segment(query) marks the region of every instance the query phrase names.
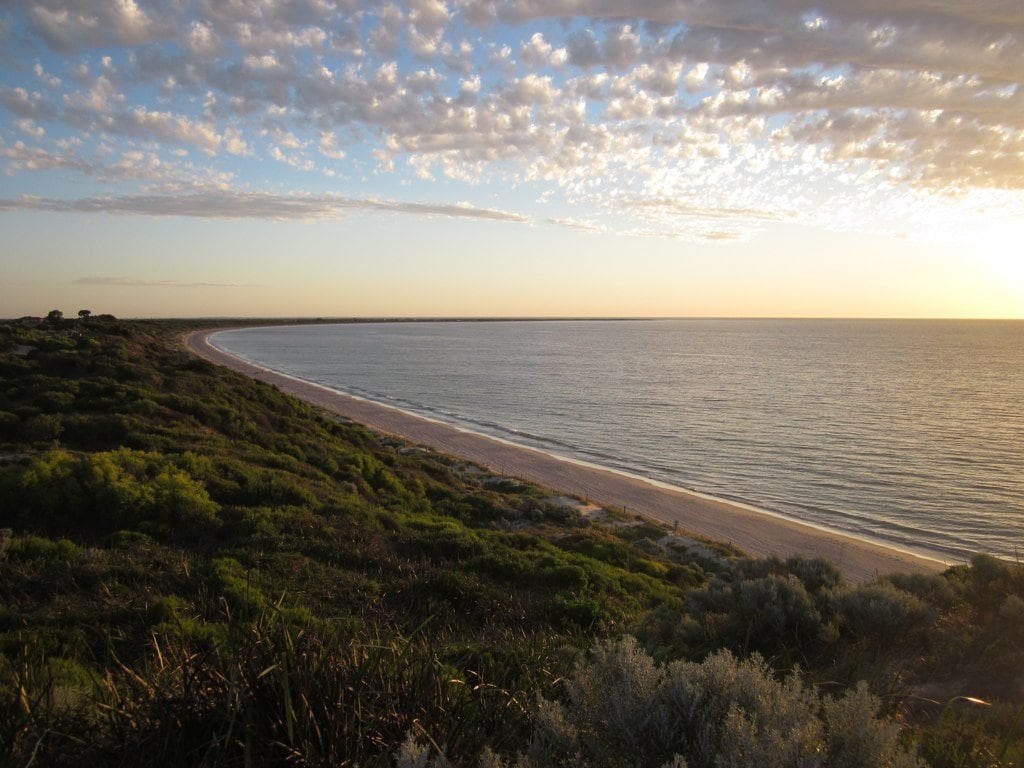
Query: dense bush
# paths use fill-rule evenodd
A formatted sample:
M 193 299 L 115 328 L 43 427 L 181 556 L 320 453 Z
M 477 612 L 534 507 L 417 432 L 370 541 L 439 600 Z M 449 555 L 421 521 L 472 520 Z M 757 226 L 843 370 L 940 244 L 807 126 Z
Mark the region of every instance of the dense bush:
M 198 360 L 175 346 L 184 325 L 91 319 L 32 328 L 0 325 L 4 350 L 33 346 L 27 357 L 0 351 L 0 764 L 121 765 L 389 764 L 397 744 L 411 732 L 401 759 L 499 765 L 498 753 L 531 765 L 560 760 L 605 764 L 722 764 L 874 765 L 887 754 L 897 766 L 906 756 L 861 680 L 921 737 L 927 759 L 940 768 L 1010 765 L 1024 754 L 1019 704 L 1024 700 L 1024 568 L 983 556 L 938 576 L 893 576 L 874 584 L 847 585 L 834 565 L 818 560 L 745 560 L 726 547 L 664 547 L 661 528 L 630 519 L 597 526 L 549 501 L 550 493 L 393 440 L 381 440 L 357 425 L 333 421 L 271 387 Z M 967 696 L 995 701 L 968 716 L 945 704 Z M 572 673 L 574 657 L 597 638 L 611 639 Z M 660 663 L 629 641 L 613 642 L 627 632 L 638 635 Z
M 934 613 L 921 599 L 888 583 L 881 582 L 860 586 L 841 593 L 836 597 L 836 609 L 842 620 L 843 631 L 858 637 L 870 637 L 878 640 L 899 637 L 905 643 L 912 643 L 916 646 L 922 639 L 921 634 Z
M 167 457 L 154 452 L 143 452 L 122 448 L 117 450 L 83 455 L 60 450 L 40 454 L 25 465 L 11 465 L 0 469 L 0 491 L 9 501 L 0 522 L 9 526 L 55 533 L 107 534 L 120 529 L 137 529 L 162 535 L 185 532 L 192 535 L 206 531 L 217 524 L 218 505 L 210 499 L 205 487 Z
M 529 749 L 507 763 L 522 768 L 660 766 L 703 768 L 916 768 L 923 765 L 901 741 L 898 727 L 876 716 L 881 705 L 862 685 L 841 696 L 822 698 L 795 672 L 779 682 L 759 656 L 742 662 L 724 650 L 699 663 L 679 662 L 658 666 L 630 636 L 618 641 L 599 643 L 566 681 L 562 700 L 541 699 L 535 710 L 535 729 Z M 400 750 L 399 765 L 427 764 L 430 751 L 413 740 Z M 503 762 L 490 753 L 485 764 L 502 766 Z
M 784 666 L 796 663 L 803 651 L 823 637 L 826 631 L 824 619 L 813 598 L 798 578 L 792 575 L 781 576 L 773 573 L 762 577 L 727 580 L 718 577 L 705 589 L 694 591 L 688 598 L 688 612 L 696 618 L 687 639 L 691 644 L 708 649 L 727 648 L 744 656 L 755 652 L 776 660 Z

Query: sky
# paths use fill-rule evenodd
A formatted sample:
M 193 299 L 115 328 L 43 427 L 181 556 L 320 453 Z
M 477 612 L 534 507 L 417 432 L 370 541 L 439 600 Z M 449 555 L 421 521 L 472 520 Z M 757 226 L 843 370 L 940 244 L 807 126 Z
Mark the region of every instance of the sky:
M 1013 0 L 414 0 L 399 3 L 350 0 L 5 0 L 0 6 L 0 318 L 88 309 L 124 317 L 205 316 L 439 317 L 504 316 L 1024 317 L 1024 2 Z

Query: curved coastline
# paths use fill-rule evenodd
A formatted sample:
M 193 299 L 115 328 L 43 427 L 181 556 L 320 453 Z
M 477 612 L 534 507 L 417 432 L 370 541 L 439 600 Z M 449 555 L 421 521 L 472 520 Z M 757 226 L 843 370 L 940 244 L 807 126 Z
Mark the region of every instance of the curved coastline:
M 836 563 L 851 581 L 862 582 L 887 573 L 903 571 L 936 572 L 950 564 L 940 558 L 798 520 L 740 502 L 726 500 L 620 470 L 604 467 L 579 459 L 557 455 L 369 399 L 262 367 L 222 350 L 210 342 L 209 336 L 232 328 L 226 327 L 190 332 L 183 339 L 186 348 L 200 357 L 272 384 L 291 395 L 380 432 L 395 435 L 429 447 L 553 489 L 630 511 L 707 538 L 730 543 L 753 556 L 790 556 L 823 557 Z

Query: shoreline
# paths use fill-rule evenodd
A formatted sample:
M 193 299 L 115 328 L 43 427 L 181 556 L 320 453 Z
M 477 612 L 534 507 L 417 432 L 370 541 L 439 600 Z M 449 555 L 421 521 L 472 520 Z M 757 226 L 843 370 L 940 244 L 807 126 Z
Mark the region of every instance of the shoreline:
M 787 556 L 822 557 L 835 563 L 849 580 L 860 583 L 893 572 L 937 573 L 949 566 L 941 560 L 788 518 L 777 513 L 691 491 L 632 474 L 541 451 L 362 398 L 258 366 L 212 346 L 208 336 L 231 327 L 196 330 L 183 336 L 184 348 L 209 361 L 266 382 L 327 411 L 359 423 L 375 431 L 393 435 L 558 491 L 622 509 L 669 525 L 678 524 L 680 530 L 733 545 L 752 556 Z

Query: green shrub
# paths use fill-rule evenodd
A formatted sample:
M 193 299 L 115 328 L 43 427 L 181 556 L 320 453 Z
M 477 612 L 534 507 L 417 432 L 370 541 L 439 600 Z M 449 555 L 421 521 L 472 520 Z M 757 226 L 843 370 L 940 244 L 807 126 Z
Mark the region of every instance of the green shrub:
M 0 440 L 13 441 L 19 437 L 21 432 L 21 419 L 15 414 L 5 410 L 0 410 Z
M 953 607 L 959 596 L 959 592 L 949 577 L 945 574 L 899 573 L 886 576 L 883 581 L 890 583 L 898 589 L 914 596 L 937 609 L 949 609 Z
M 912 594 L 905 592 L 886 582 L 864 585 L 840 594 L 836 599 L 836 609 L 839 620 L 845 632 L 857 637 L 870 637 L 890 643 L 903 643 L 921 638 L 927 622 L 932 618 L 932 612 L 926 604 Z
M 135 549 L 154 545 L 154 539 L 147 534 L 135 531 L 121 530 L 116 532 L 110 537 L 110 542 L 113 547 L 128 549 Z
M 822 700 L 795 672 L 779 682 L 759 656 L 743 662 L 724 650 L 699 663 L 677 662 L 659 667 L 630 637 L 599 644 L 566 681 L 564 698 L 558 701 L 542 699 L 536 709 L 535 732 L 530 749 L 516 764 L 528 767 L 581 766 L 616 768 L 623 765 L 704 768 L 775 768 L 916 768 L 922 764 L 900 743 L 898 726 L 877 718 L 879 703 L 862 685 L 839 698 Z
M 98 450 L 107 450 L 119 447 L 125 444 L 135 429 L 140 427 L 139 419 L 121 414 L 98 414 L 68 413 L 62 417 L 64 430 L 62 437 L 63 445 L 77 449 Z
M 703 631 L 702 646 L 710 649 L 727 648 L 744 655 L 756 652 L 779 660 L 786 666 L 794 661 L 803 648 L 819 640 L 825 632 L 825 623 L 822 615 L 800 580 L 793 576 L 771 574 L 760 578 L 740 579 L 730 582 L 718 578 L 702 590 L 692 593 L 687 600 L 689 612 L 697 618 Z
M 1021 705 L 996 703 L 990 707 L 962 706 L 954 703 L 943 706 L 933 721 L 926 724 L 921 730 L 921 753 L 931 768 L 1016 768 L 1024 764 L 1024 709 Z
M 239 618 L 253 618 L 267 608 L 267 602 L 261 590 L 254 585 L 252 572 L 236 560 L 229 557 L 215 558 L 211 565 L 214 584 L 227 603 L 232 616 Z
M 836 565 L 830 561 L 819 558 L 790 557 L 784 563 L 785 569 L 799 579 L 809 594 L 814 595 L 839 588 L 844 582 L 842 573 Z
M 30 418 L 23 425 L 22 432 L 24 439 L 31 443 L 47 443 L 57 440 L 62 434 L 64 430 L 62 417 L 57 414 L 41 414 Z
M 218 505 L 211 500 L 204 487 L 162 454 L 122 449 L 85 455 L 76 455 L 63 451 L 50 451 L 35 458 L 28 465 L 7 467 L 0 471 L 0 487 L 11 499 L 9 524 L 23 529 L 47 532 L 75 531 L 107 533 L 122 529 L 137 529 L 161 535 L 177 532 L 197 534 L 217 524 Z
M 7 556 L 14 561 L 42 560 L 67 563 L 74 561 L 81 557 L 82 551 L 81 547 L 66 539 L 53 540 L 48 538 L 33 536 L 14 536 L 9 541 L 7 549 Z
M 596 632 L 608 622 L 609 612 L 603 603 L 593 596 L 588 595 L 574 596 L 557 595 L 545 604 L 543 615 L 546 621 L 553 626 L 573 631 L 582 629 L 591 632 Z
M 64 411 L 75 402 L 76 396 L 75 392 L 67 391 L 47 391 L 39 394 L 34 401 L 36 405 L 46 412 L 51 412 Z
M 979 554 L 972 558 L 966 581 L 966 591 L 969 602 L 982 614 L 989 614 L 998 611 L 1007 594 L 1017 594 L 1024 597 L 1024 566 L 1006 562 L 989 555 Z
M 0 521 L 16 529 L 47 532 L 54 531 L 67 531 L 73 527 L 73 521 L 80 516 L 86 506 L 86 494 L 77 476 L 81 463 L 74 455 L 63 451 L 52 451 L 40 455 L 26 465 L 12 465 L 0 468 L 0 494 L 8 501 L 0 512 Z

